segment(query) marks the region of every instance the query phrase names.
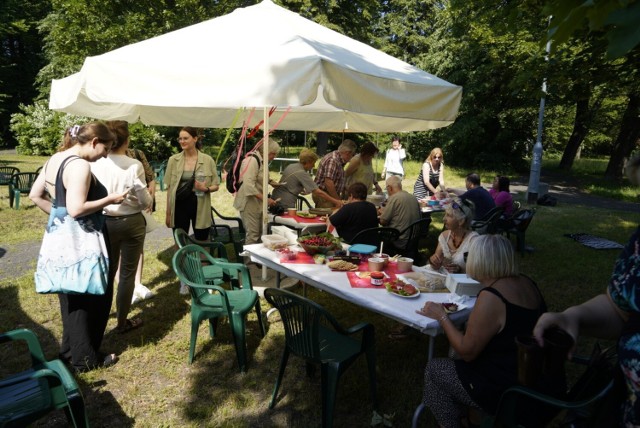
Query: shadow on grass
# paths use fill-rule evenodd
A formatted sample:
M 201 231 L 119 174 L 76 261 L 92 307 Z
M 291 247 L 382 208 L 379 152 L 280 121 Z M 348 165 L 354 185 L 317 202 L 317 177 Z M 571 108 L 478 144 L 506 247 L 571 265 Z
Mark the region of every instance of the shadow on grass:
M 239 372 L 232 338 L 227 321 L 220 324 L 215 339 L 208 339 L 208 330 L 201 327 L 194 361 L 189 370 L 189 390 L 182 407 L 185 418 L 197 424 L 213 424 L 217 418 L 224 419 L 229 426 L 295 426 L 320 427 L 322 413 L 320 371 L 318 367 L 314 376 L 308 378 L 304 360 L 291 354 L 274 409 L 268 409 L 285 342 L 283 326 L 277 313 L 269 316 L 267 336 L 262 340 L 254 312 L 247 322 L 247 342 L 248 370 L 243 374 Z M 396 325 L 393 321 L 311 287 L 307 287 L 308 297 L 326 307 L 345 328 L 361 322 L 370 322 L 376 329 L 377 387 L 381 413 L 395 414 L 394 426 L 408 426 L 414 409 L 421 400 L 423 380 L 421 374 L 426 363 L 428 336 L 417 333 L 400 342 L 388 339 L 388 332 Z M 373 410 L 369 394 L 366 358 L 361 357 L 340 378 L 334 416 L 335 426 L 369 427 Z M 398 401 L 397 388 L 414 390 L 412 402 Z M 403 379 L 411 372 L 416 381 L 410 385 L 397 385 L 397 379 Z M 437 342 L 438 354 L 446 353 L 446 340 Z M 262 300 L 262 312 L 266 312 L 271 307 Z M 296 287 L 294 291 L 302 295 L 302 287 Z
M 45 356 L 48 360 L 57 359 L 59 345 L 53 333 L 33 320 L 22 310 L 18 296 L 18 286 L 10 283 L 0 287 L 0 311 L 3 315 L 0 325 L 0 331 L 8 331 L 23 328 L 29 329 L 35 333 L 43 349 Z M 87 413 L 90 423 L 98 413 L 102 418 L 106 410 L 109 414 L 109 420 L 113 421 L 113 426 L 128 427 L 133 427 L 133 420 L 127 416 L 113 395 L 108 391 L 103 390 L 105 382 L 100 385 L 86 383 L 83 378 L 75 376 L 76 380 L 82 391 L 84 398 Z M 26 343 L 20 341 L 3 344 L 0 348 L 0 378 L 31 368 L 31 361 Z M 54 410 L 35 422 L 32 426 L 39 427 L 53 427 L 66 426 L 68 421 L 63 410 Z

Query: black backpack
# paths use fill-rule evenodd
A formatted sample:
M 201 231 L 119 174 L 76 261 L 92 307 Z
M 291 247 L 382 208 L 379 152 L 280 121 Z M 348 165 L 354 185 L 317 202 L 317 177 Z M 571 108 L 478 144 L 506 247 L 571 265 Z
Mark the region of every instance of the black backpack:
M 230 165 L 226 180 L 226 187 L 229 192 L 233 194 L 237 193 L 243 183 L 240 180 L 240 173 L 242 162 L 237 162 L 238 152 L 236 149 L 228 161 L 229 166 Z M 252 156 L 256 159 L 258 163 L 259 168 L 261 164 L 261 160 L 255 153 L 251 153 L 246 156 Z

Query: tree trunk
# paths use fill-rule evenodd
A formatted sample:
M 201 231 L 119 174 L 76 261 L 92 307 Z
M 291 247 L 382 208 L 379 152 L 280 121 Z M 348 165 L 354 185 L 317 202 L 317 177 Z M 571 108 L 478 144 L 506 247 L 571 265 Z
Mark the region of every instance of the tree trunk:
M 623 117 L 619 133 L 613 146 L 609 162 L 605 173 L 605 177 L 611 179 L 618 179 L 622 178 L 624 164 L 638 143 L 640 136 L 640 93 L 633 93 L 629 95 L 629 101 Z
M 591 95 L 591 88 L 588 84 L 583 87 L 584 90 L 578 90 L 578 98 L 576 102 L 576 112 L 573 130 L 565 148 L 562 158 L 559 165 L 560 169 L 567 170 L 571 169 L 577 154 L 580 146 L 584 140 L 588 132 L 590 123 L 590 118 L 589 103 Z

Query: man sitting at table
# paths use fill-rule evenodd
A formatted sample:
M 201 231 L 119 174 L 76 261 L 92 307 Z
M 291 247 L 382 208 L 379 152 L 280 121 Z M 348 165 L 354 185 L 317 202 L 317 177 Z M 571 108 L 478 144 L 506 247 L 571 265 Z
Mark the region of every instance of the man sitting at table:
M 466 176 L 465 183 L 466 191 L 461 190 L 459 189 L 447 188 L 447 192 L 454 193 L 462 199 L 469 200 L 474 203 L 475 209 L 475 213 L 474 220 L 480 220 L 491 210 L 496 207 L 495 201 L 491 195 L 481 184 L 480 176 L 476 173 L 471 173 Z
M 310 193 L 314 196 L 322 199 L 334 205 L 335 208 L 341 207 L 343 203 L 341 199 L 332 197 L 327 193 L 318 187 L 311 176 L 308 172 L 314 167 L 316 162 L 319 158 L 317 154 L 311 150 L 305 148 L 300 153 L 298 162 L 288 165 L 284 170 L 280 179 L 277 183 L 273 181 L 269 183 L 275 188 L 271 195 L 274 200 L 280 199 L 280 203 L 287 208 L 297 208 L 297 196 L 303 193 L 307 194 Z
M 318 187 L 336 199 L 341 199 L 345 188 L 345 180 L 346 180 L 344 168 L 345 164 L 349 162 L 356 152 L 356 146 L 354 142 L 347 139 L 334 151 L 329 153 L 322 158 L 319 165 L 316 176 L 315 181 Z M 330 208 L 333 204 L 315 195 L 311 195 L 317 208 Z
M 348 198 L 348 202 L 341 208 L 329 217 L 330 224 L 334 226 L 339 236 L 349 243 L 350 243 L 357 233 L 365 229 L 378 227 L 377 211 L 375 205 L 370 202 L 366 201 L 367 193 L 367 188 L 365 184 L 357 182 L 350 185 L 347 190 Z
M 386 186 L 389 197 L 384 208 L 380 208 L 380 217 L 379 221 L 381 225 L 395 228 L 402 232 L 412 224 L 421 218 L 420 207 L 416 197 L 402 189 L 402 182 L 400 176 L 390 176 L 386 181 Z M 397 248 L 405 248 L 409 237 L 409 231 L 407 231 L 393 244 Z

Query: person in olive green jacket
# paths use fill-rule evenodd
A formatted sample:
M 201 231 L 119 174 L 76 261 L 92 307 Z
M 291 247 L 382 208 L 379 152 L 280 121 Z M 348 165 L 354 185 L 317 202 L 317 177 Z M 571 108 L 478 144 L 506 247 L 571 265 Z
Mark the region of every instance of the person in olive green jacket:
M 219 180 L 214 159 L 200 151 L 201 144 L 197 130 L 192 127 L 185 127 L 180 130 L 178 141 L 183 151 L 171 157 L 168 161 L 164 179 L 167 191 L 166 225 L 174 230 L 179 227 L 189 234 L 190 225 L 193 229 L 195 239 L 202 241 L 208 240 L 209 230 L 212 223 L 211 218 L 211 202 L 210 193 L 219 190 Z M 175 197 L 181 185 L 188 183 L 194 175 L 196 179 L 191 190 L 183 198 Z

